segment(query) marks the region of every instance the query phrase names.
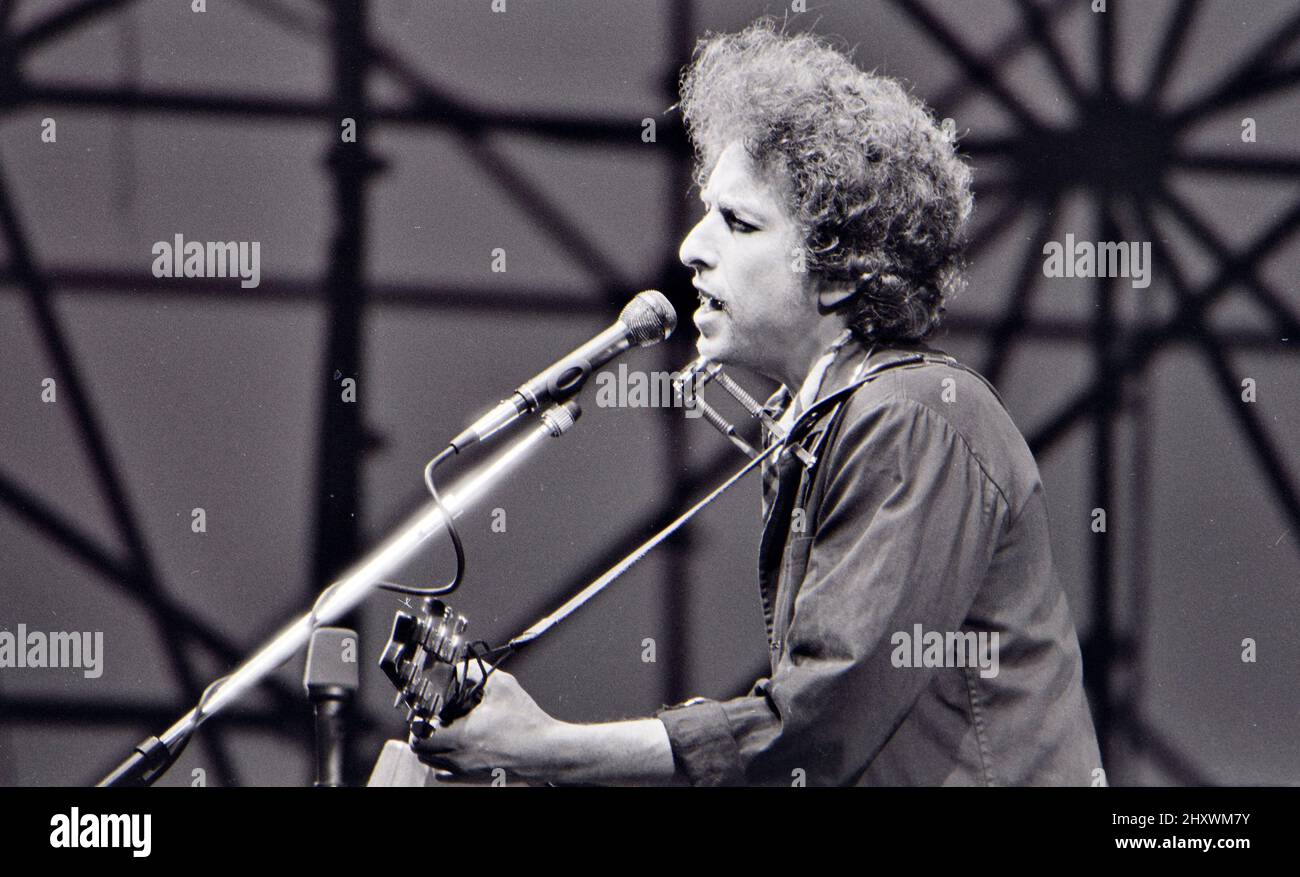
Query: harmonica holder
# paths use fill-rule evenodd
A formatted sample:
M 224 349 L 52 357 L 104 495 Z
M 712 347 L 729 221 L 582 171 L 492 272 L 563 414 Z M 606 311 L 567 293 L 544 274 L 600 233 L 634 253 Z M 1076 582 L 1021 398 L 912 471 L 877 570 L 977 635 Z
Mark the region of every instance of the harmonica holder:
M 700 357 L 690 364 L 674 382 L 674 391 L 680 401 L 685 405 L 685 393 L 687 385 L 691 386 L 693 393 L 692 404 L 699 409 L 704 418 L 752 460 L 760 454 L 755 448 L 739 436 L 734 426 L 704 400 L 700 392 L 705 385 L 714 381 L 744 408 L 751 418 L 756 419 L 771 433 L 777 443 L 785 443 L 789 432 L 763 407 L 722 369 L 721 365 Z M 788 449 L 807 467 L 813 465 L 817 458 L 797 443 Z

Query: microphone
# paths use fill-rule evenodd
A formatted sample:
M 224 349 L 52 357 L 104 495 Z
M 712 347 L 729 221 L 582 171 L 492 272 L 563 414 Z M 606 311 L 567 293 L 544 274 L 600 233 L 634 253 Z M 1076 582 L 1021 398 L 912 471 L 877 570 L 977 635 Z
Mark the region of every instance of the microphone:
M 549 404 L 566 400 L 579 391 L 591 373 L 634 345 L 644 347 L 658 343 L 669 337 L 676 327 L 677 315 L 667 298 L 657 290 L 646 290 L 639 293 L 625 306 L 614 324 L 516 389 L 513 394 L 452 439 L 450 445 L 457 453 L 483 440 L 523 415 Z
M 358 685 L 358 667 L 357 663 L 358 635 L 354 630 L 332 627 L 320 627 L 312 633 L 305 667 L 304 684 L 314 709 L 316 740 L 316 787 L 337 787 L 343 785 L 343 763 L 346 710 Z

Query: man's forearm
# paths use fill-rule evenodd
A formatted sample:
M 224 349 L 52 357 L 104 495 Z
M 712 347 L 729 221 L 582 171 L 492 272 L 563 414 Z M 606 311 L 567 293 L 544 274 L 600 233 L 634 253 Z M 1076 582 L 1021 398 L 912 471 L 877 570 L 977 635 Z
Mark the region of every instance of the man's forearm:
M 560 723 L 548 734 L 545 744 L 548 755 L 544 780 L 567 784 L 662 785 L 684 782 L 678 777 L 666 728 L 660 720 L 652 718 L 590 725 Z

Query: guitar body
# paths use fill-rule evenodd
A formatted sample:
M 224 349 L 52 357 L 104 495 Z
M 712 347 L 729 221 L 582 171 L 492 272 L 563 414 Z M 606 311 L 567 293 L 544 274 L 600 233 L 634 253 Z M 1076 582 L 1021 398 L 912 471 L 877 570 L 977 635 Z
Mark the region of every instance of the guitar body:
M 393 739 L 386 741 L 367 783 L 367 787 L 421 787 L 443 785 L 435 779 L 433 769 L 421 762 L 416 754 L 405 741 Z
M 454 782 L 441 782 L 436 779 L 434 769 L 422 763 L 406 742 L 394 739 L 386 741 L 367 783 L 367 787 L 434 787 L 449 788 L 480 787 L 493 785 L 526 787 L 528 783 L 484 780 L 472 782 L 462 780 Z

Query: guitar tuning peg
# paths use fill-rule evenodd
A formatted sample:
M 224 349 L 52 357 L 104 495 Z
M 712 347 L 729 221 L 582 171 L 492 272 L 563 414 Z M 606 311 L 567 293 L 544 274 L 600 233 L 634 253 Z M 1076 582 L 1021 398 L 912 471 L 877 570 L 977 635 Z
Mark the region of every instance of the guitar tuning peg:
M 399 611 L 395 616 L 391 639 L 400 642 L 410 642 L 419 629 L 419 622 L 415 616 Z

